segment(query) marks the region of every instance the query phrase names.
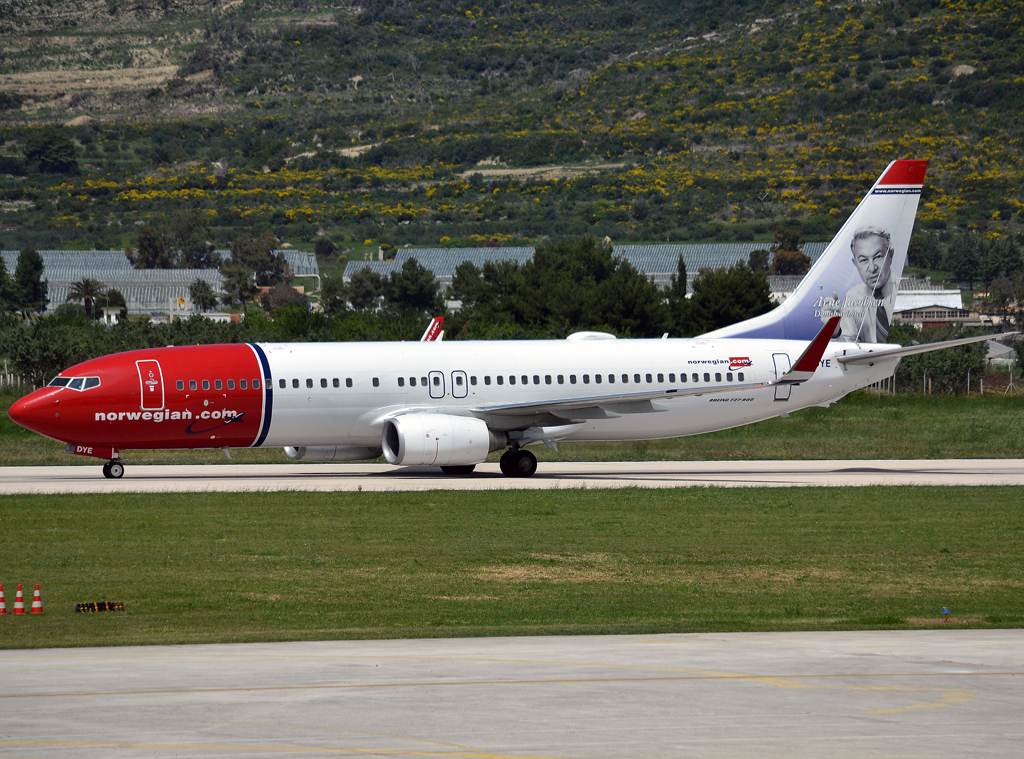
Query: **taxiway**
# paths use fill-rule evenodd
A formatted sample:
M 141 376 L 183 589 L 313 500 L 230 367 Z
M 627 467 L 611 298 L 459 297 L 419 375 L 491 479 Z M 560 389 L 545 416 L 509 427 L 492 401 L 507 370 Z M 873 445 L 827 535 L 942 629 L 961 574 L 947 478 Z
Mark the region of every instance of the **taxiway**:
M 913 460 L 814 460 L 591 462 L 583 463 L 541 462 L 535 477 L 515 480 L 501 475 L 496 464 L 482 464 L 469 476 L 446 476 L 436 468 L 359 464 L 131 465 L 129 456 L 124 477 L 119 480 L 104 480 L 99 466 L 0 467 L 0 494 L 48 493 L 296 491 L 398 491 L 587 488 L 759 487 L 826 486 L 850 487 L 916 485 L 1024 485 L 1024 459 Z
M 250 757 L 264 755 L 419 757 L 792 757 L 1020 757 L 1024 731 L 1019 708 L 1024 699 L 1024 631 L 943 629 L 916 631 L 761 633 L 320 642 L 4 651 L 0 703 L 0 756 L 88 758 L 118 756 Z

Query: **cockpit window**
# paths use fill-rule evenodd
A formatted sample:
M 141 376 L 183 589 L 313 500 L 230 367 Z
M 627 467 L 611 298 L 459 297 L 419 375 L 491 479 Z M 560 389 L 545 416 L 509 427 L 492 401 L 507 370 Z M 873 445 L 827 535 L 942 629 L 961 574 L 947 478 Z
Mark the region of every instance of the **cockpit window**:
M 55 377 L 48 385 L 52 387 L 66 387 L 70 389 L 81 391 L 100 386 L 101 382 L 99 377 Z

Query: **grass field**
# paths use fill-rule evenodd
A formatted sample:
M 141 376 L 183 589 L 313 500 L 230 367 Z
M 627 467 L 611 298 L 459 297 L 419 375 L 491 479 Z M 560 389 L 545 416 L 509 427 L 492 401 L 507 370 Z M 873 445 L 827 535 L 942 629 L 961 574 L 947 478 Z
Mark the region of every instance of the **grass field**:
M 692 437 L 625 443 L 562 443 L 557 453 L 542 446 L 532 446 L 541 461 L 664 460 L 923 458 L 1014 458 L 1024 456 L 1024 396 L 880 396 L 862 392 L 853 394 L 828 409 L 814 408 L 746 427 Z M 29 432 L 12 423 L 6 413 L 17 394 L 0 395 L 0 465 L 80 464 L 97 466 L 97 460 L 65 454 L 63 445 Z M 128 463 L 229 463 L 220 450 L 206 451 L 130 451 L 123 455 Z M 288 463 L 280 448 L 264 450 L 232 449 L 232 456 L 237 463 Z
M 1024 522 L 1020 490 L 1009 488 L 716 489 L 477 493 L 297 493 L 153 495 L 9 496 L 0 499 L 0 575 L 11 607 L 17 581 L 29 590 L 40 581 L 45 610 L 41 617 L 0 617 L 0 648 L 20 647 L 440 636 L 760 630 L 851 629 L 940 626 L 942 605 L 952 609 L 951 625 L 1018 626 L 1024 623 Z M 125 613 L 75 614 L 76 602 L 124 601 Z

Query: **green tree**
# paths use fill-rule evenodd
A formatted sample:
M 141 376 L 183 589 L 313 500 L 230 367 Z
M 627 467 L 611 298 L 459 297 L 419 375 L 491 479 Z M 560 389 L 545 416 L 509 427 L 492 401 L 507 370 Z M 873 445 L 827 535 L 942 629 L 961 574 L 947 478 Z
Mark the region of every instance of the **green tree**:
M 76 149 L 74 143 L 63 129 L 51 126 L 45 126 L 33 129 L 27 137 L 24 150 L 26 165 L 29 169 L 43 173 L 77 174 L 79 169 L 76 159 Z
M 741 262 L 729 268 L 716 270 L 702 269 L 693 282 L 693 295 L 691 299 L 688 324 L 679 330 L 685 334 L 699 334 L 754 317 L 772 310 L 776 306 L 771 298 L 767 280 L 763 273 L 751 271 L 749 267 Z
M 926 380 L 931 380 L 932 392 L 944 392 L 959 393 L 966 392 L 968 374 L 972 377 L 972 384 L 982 375 L 986 364 L 987 343 L 981 342 L 907 357 L 900 362 L 896 375 L 897 389 L 912 392 L 921 392 L 926 386 Z M 973 331 L 964 331 L 962 325 L 952 325 L 936 329 L 919 330 L 908 324 L 894 323 L 890 331 L 888 341 L 903 345 L 950 340 L 970 335 Z
M 317 238 L 315 245 L 315 254 L 318 259 L 324 260 L 332 258 L 337 251 L 337 247 L 335 243 L 326 236 L 321 236 Z
M 20 251 L 16 266 L 14 277 L 14 286 L 17 310 L 26 316 L 32 313 L 44 311 L 48 302 L 48 282 L 43 279 L 44 267 L 42 256 L 33 248 L 25 248 Z
M 437 280 L 431 271 L 422 266 L 415 258 L 409 258 L 404 262 L 401 270 L 393 272 L 384 284 L 385 303 L 390 306 L 433 314 L 437 314 L 443 307 Z
M 687 297 L 688 287 L 688 276 L 684 259 L 680 254 L 677 264 L 677 273 L 671 277 L 669 286 L 666 293 L 672 324 L 677 331 L 684 332 L 690 324 L 690 301 Z
M 182 210 L 172 214 L 170 224 L 165 236 L 179 252 L 177 259 L 180 267 L 199 269 L 220 267 L 220 256 L 214 252 L 211 245 L 206 242 L 209 235 L 208 218 L 205 213 L 197 210 Z
M 381 276 L 367 268 L 363 268 L 351 276 L 348 285 L 348 300 L 354 310 L 361 311 L 375 308 L 379 304 L 379 299 L 384 291 L 384 284 Z
M 308 310 L 308 300 L 305 295 L 300 293 L 293 287 L 285 283 L 281 282 L 271 288 L 261 296 L 260 301 L 266 311 L 297 306 Z
M 972 290 L 974 280 L 978 275 L 979 264 L 977 247 L 966 235 L 960 235 L 950 245 L 945 257 L 944 266 L 947 270 L 951 271 L 956 279 L 961 282 L 967 282 Z
M 231 259 L 233 264 L 241 266 L 252 272 L 257 285 L 261 287 L 272 286 L 285 280 L 285 260 L 283 254 L 273 253 L 278 240 L 269 230 L 254 238 L 250 233 L 244 232 L 237 237 L 231 247 Z
M 67 302 L 79 302 L 83 303 L 87 319 L 93 319 L 93 306 L 95 302 L 105 296 L 106 288 L 103 283 L 97 280 L 89 278 L 83 278 L 83 279 L 72 283 L 67 297 Z
M 324 313 L 328 316 L 334 316 L 344 313 L 347 309 L 348 291 L 342 279 L 328 275 L 323 275 L 321 287 L 319 294 L 319 302 Z
M 911 266 L 927 270 L 937 270 L 941 264 L 942 252 L 935 235 L 927 234 L 914 234 L 911 238 L 908 250 L 908 262 Z
M 197 279 L 191 283 L 189 289 L 190 299 L 194 306 L 198 308 L 201 312 L 209 312 L 216 308 L 218 301 L 217 295 L 207 281 L 201 279 Z
M 6 266 L 2 258 L 0 258 L 0 315 L 6 315 L 14 312 L 18 310 L 17 295 L 17 288 L 15 282 L 8 273 Z
M 771 266 L 771 256 L 770 251 L 763 249 L 752 250 L 749 256 L 748 264 L 752 271 L 757 271 L 768 272 Z
M 811 263 L 810 258 L 798 250 L 778 250 L 774 255 L 774 259 L 770 270 L 774 275 L 790 276 L 806 274 L 809 269 Z
M 221 270 L 223 277 L 223 287 L 225 292 L 224 301 L 231 309 L 238 305 L 243 306 L 251 301 L 258 291 L 252 270 L 243 265 L 229 261 L 222 265 Z
M 144 225 L 139 228 L 136 249 L 126 248 L 126 254 L 135 269 L 168 269 L 173 267 L 172 249 L 162 231 L 150 225 Z

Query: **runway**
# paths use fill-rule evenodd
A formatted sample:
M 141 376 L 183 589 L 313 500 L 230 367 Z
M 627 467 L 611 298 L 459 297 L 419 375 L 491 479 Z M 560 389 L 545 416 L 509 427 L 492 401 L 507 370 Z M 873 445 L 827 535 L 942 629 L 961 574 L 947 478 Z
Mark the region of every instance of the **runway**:
M 250 757 L 271 754 L 518 758 L 553 757 L 887 757 L 1020 756 L 1024 729 L 1019 710 L 1024 698 L 1024 630 L 951 630 L 716 634 L 322 642 L 4 651 L 0 700 L 0 756 L 96 758 L 114 756 Z
M 297 491 L 395 491 L 596 488 L 754 487 L 833 486 L 853 487 L 908 485 L 1024 485 L 1024 459 L 979 459 L 957 460 L 919 460 L 711 461 L 598 462 L 579 463 L 541 462 L 536 475 L 528 479 L 511 479 L 500 474 L 497 464 L 481 464 L 471 476 L 449 477 L 436 468 L 391 466 L 384 464 L 164 465 L 132 466 L 129 462 L 122 480 L 104 480 L 99 463 L 91 466 L 0 467 L 0 494 L 52 493 Z

